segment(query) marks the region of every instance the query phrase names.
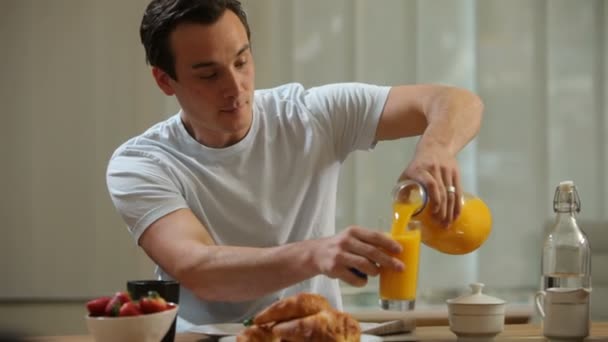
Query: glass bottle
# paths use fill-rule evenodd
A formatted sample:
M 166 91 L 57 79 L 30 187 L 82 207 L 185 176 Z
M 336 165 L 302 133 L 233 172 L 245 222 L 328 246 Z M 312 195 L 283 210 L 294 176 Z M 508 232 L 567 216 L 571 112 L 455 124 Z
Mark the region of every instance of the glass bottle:
M 542 291 L 552 288 L 591 289 L 591 252 L 587 236 L 577 225 L 576 214 L 580 212 L 581 204 L 575 185 L 572 181 L 563 181 L 557 186 L 554 197 L 553 208 L 556 215 L 555 223 L 544 241 L 542 260 Z

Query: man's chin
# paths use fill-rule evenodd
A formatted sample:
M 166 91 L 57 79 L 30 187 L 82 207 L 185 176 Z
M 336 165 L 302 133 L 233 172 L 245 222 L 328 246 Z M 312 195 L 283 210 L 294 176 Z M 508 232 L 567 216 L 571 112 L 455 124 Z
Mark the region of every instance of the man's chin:
M 225 115 L 224 118 L 225 122 L 231 131 L 235 132 L 248 131 L 252 123 L 252 115 L 246 111 L 241 111 L 243 112 L 233 114 Z

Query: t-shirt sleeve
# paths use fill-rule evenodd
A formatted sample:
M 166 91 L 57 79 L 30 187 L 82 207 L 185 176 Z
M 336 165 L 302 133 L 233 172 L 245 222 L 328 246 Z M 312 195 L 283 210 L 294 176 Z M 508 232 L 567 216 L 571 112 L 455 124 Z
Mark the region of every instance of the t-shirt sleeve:
M 307 91 L 305 97 L 306 106 L 315 114 L 320 116 L 329 123 L 334 146 L 337 154 L 341 160 L 345 160 L 349 153 L 355 150 L 369 150 L 375 146 L 375 136 L 378 123 L 391 87 L 379 86 L 361 83 L 338 83 L 312 88 Z
M 170 176 L 171 172 L 163 166 L 161 161 L 146 153 L 134 151 L 124 151 L 112 157 L 109 163 L 106 175 L 106 180 L 109 193 L 116 209 L 126 223 L 130 232 L 137 243 L 145 230 L 155 221 L 176 210 L 188 207 L 178 185 Z

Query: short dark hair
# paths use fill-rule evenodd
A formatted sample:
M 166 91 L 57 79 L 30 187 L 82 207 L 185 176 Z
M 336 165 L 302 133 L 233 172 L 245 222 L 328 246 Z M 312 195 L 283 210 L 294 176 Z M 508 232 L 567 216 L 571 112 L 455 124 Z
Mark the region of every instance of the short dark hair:
M 235 13 L 245 27 L 248 39 L 250 39 L 250 30 L 245 12 L 239 0 L 152 0 L 145 9 L 140 28 L 140 37 L 146 53 L 146 62 L 165 71 L 172 79 L 177 79 L 175 68 L 175 59 L 170 46 L 169 36 L 180 23 L 198 23 L 207 25 L 215 23 L 227 9 Z

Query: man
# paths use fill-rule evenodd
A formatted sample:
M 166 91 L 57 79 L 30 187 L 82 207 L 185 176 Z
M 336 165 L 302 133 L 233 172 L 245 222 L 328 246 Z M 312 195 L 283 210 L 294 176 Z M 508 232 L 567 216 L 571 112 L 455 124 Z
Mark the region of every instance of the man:
M 366 277 L 357 276 L 353 269 L 375 277 L 382 266 L 400 271 L 404 266 L 389 254 L 400 252 L 400 246 L 382 234 L 353 225 L 335 236 L 335 198 L 340 166 L 351 151 L 371 149 L 377 141 L 421 135 L 415 154 L 401 177 L 421 181 L 430 193 L 430 204 L 439 220 L 448 223 L 458 215 L 461 190 L 456 154 L 479 130 L 483 106 L 479 98 L 466 90 L 436 85 L 409 85 L 390 88 L 363 84 L 335 84 L 306 90 L 299 84 L 289 84 L 274 89 L 254 90 L 254 66 L 246 17 L 238 0 L 152 0 L 144 13 L 140 34 L 154 78 L 164 94 L 177 97 L 182 111 L 117 148 L 108 166 L 107 181 L 112 199 L 137 242 L 157 265 L 159 278 L 177 280 L 182 284 L 179 318 L 193 324 L 240 321 L 251 316 L 275 300 L 302 291 L 321 293 L 339 310 L 341 306 L 338 279 L 356 286 L 366 285 Z

